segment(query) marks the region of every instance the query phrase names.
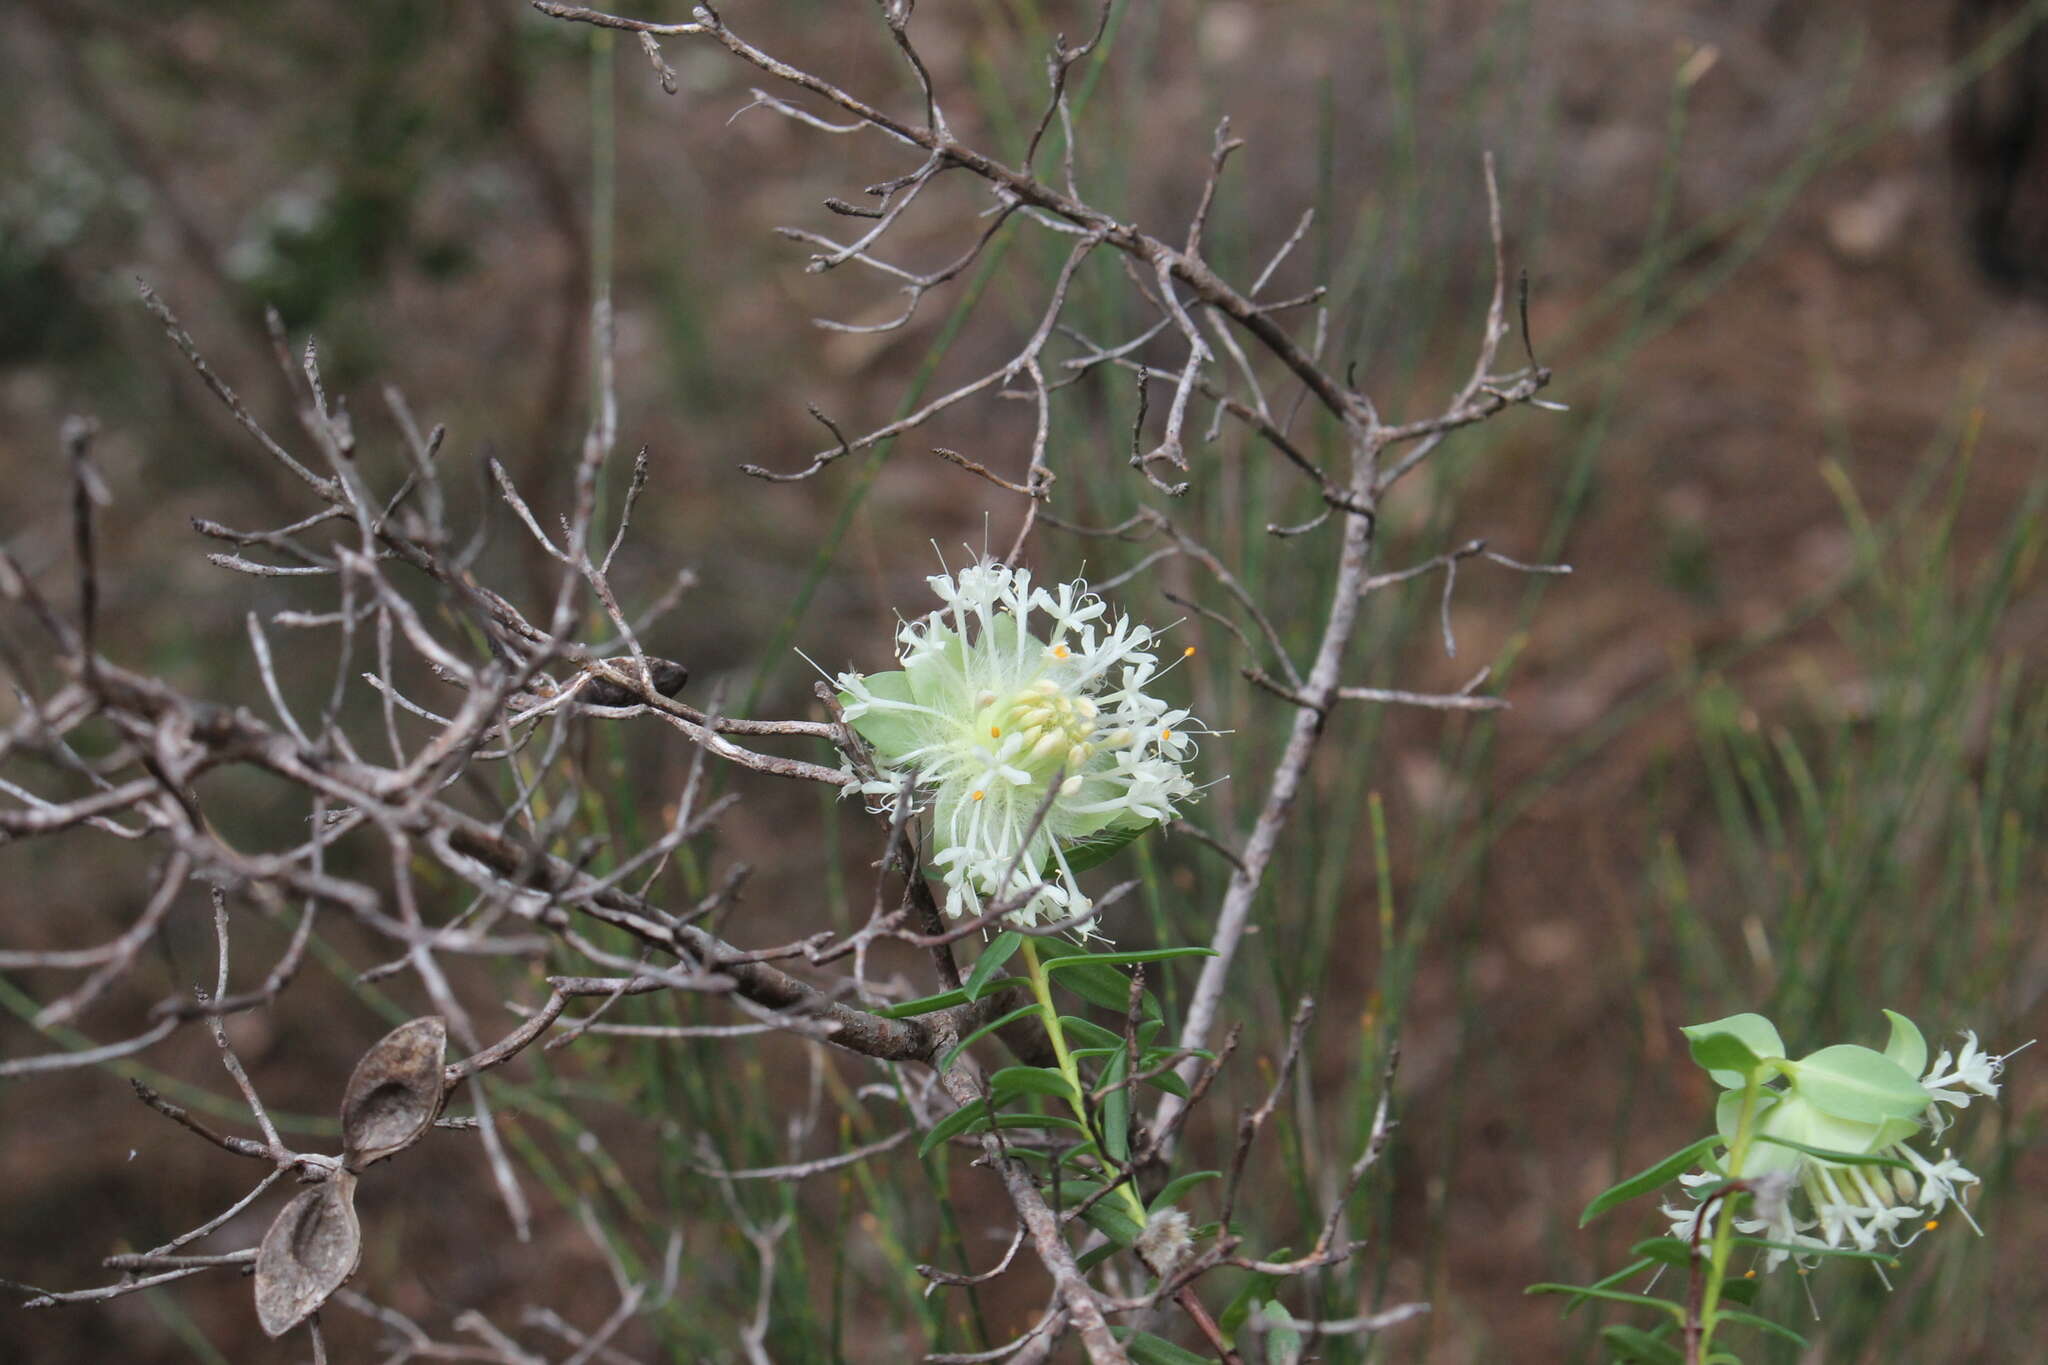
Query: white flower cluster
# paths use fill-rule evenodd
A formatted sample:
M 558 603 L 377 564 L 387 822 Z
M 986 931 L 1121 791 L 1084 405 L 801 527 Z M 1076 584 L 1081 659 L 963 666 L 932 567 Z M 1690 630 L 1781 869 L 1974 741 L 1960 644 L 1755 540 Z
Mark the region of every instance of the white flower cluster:
M 949 916 L 979 916 L 990 902 L 1015 902 L 1009 918 L 1021 924 L 1080 916 L 1090 908 L 1074 874 L 1145 829 L 1168 819 L 1195 791 L 1183 768 L 1194 752 L 1189 714 L 1144 691 L 1159 672 L 1155 631 L 1110 613 L 1081 581 L 1034 588 L 1029 571 L 987 560 L 927 580 L 944 606 L 897 631 L 900 671 L 836 678 L 846 719 L 872 746 L 881 776 L 856 784 L 878 813 L 895 813 L 907 789 L 914 813 L 930 813 L 933 863 L 943 875 Z M 1046 617 L 1043 636 L 1033 632 L 1033 613 Z
M 1940 1160 L 1930 1160 L 1907 1143 L 1924 1129 L 1938 1136 L 1951 1121 L 1942 1108 L 1967 1109 L 1974 1094 L 1996 1099 L 2004 1057 L 1984 1053 L 1972 1031 L 1956 1054 L 1944 1049 L 1919 1083 L 1931 1099 L 1922 1118 L 1864 1124 L 1822 1114 L 1796 1092 L 1771 1091 L 1757 1131 L 1836 1151 L 1891 1158 L 1911 1168 L 1835 1162 L 1774 1145 L 1753 1146 L 1742 1171 L 1708 1170 L 1678 1177 L 1688 1190 L 1703 1191 L 1736 1176 L 1751 1186 L 1754 1216 L 1735 1219 L 1737 1232 L 1795 1248 L 1877 1250 L 1881 1239 L 1894 1248 L 1909 1246 L 1951 1204 L 1974 1226 L 1963 1200 L 1964 1188 L 1979 1180 L 1944 1148 Z M 1699 1223 L 1715 1205 L 1664 1205 L 1674 1238 L 1704 1241 L 1710 1230 Z M 1789 1258 L 1808 1261 L 1795 1250 L 1771 1249 L 1764 1253 L 1763 1269 L 1772 1271 Z

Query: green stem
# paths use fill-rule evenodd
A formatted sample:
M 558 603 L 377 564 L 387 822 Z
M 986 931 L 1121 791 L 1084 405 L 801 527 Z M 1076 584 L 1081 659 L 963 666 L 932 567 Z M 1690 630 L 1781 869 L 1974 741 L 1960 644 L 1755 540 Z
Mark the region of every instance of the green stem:
M 1082 1099 L 1086 1093 L 1078 1069 L 1071 1056 L 1059 1017 L 1051 998 L 1049 978 L 1040 961 L 1031 937 L 1023 936 L 1022 953 L 1031 987 L 1043 1014 L 1044 1026 L 1053 1046 L 1058 1070 L 1068 1085 L 1070 1106 L 1086 1132 L 1094 1132 Z M 1116 1189 L 1140 1230 L 1147 1225 L 1148 1215 L 1131 1182 L 1127 1181 Z
M 1701 1333 L 1699 1341 L 1699 1356 L 1704 1361 L 1709 1355 L 1734 1237 L 1734 1207 L 1740 1192 L 1731 1189 L 1723 1193 L 1701 1305 Z M 1730 1146 L 1727 1168 L 1732 1179 L 1744 1170 L 1748 1151 L 1754 1139 L 1753 1121 L 1762 1087 L 1762 1073 L 1760 1069 L 1747 1077 L 1733 1141 Z

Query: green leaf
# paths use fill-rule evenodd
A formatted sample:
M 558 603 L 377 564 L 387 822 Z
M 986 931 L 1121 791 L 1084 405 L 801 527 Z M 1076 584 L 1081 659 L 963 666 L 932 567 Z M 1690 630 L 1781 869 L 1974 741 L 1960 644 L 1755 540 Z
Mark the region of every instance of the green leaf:
M 978 1120 L 986 1120 L 989 1115 L 988 1107 L 980 1102 L 957 1109 L 939 1120 L 926 1134 L 920 1143 L 918 1154 L 921 1158 L 929 1154 L 934 1147 L 965 1131 Z
M 1061 1015 L 1060 1023 L 1070 1042 L 1079 1039 L 1101 1050 L 1100 1056 L 1124 1049 L 1125 1044 L 1122 1036 L 1088 1020 L 1075 1016 Z
M 1887 1008 L 1883 1012 L 1890 1023 L 1891 1030 L 1883 1055 L 1895 1062 L 1910 1076 L 1918 1078 L 1927 1072 L 1928 1048 L 1921 1032 L 1911 1019 Z
M 1080 1273 L 1085 1274 L 1123 1248 L 1113 1241 L 1106 1241 L 1104 1244 L 1076 1258 L 1076 1267 Z M 1129 1330 L 1112 1328 L 1113 1332 L 1119 1330 Z
M 910 1000 L 874 1011 L 881 1017 L 895 1019 L 914 1017 L 969 1002 L 964 987 L 934 995 Z M 980 993 L 986 995 L 996 990 L 1030 986 L 1028 979 L 1010 977 L 984 983 Z
M 1037 1094 L 1054 1096 L 1070 1104 L 1077 1098 L 1067 1080 L 1056 1069 L 1019 1066 L 1001 1068 L 990 1077 L 991 1103 L 999 1104 L 1010 1097 L 1021 1094 Z
M 1763 1016 L 1752 1013 L 1742 1013 L 1707 1023 L 1683 1027 L 1680 1031 L 1689 1039 L 1699 1039 L 1718 1034 L 1731 1034 L 1741 1041 L 1758 1060 L 1778 1060 L 1786 1056 L 1782 1041 L 1774 1025 Z M 1711 1074 L 1717 1084 L 1729 1089 L 1740 1088 L 1747 1082 L 1744 1073 L 1715 1069 Z
M 1646 1271 L 1655 1270 L 1657 1262 L 1643 1257 L 1634 1261 L 1585 1287 L 1573 1289 L 1574 1296 L 1566 1305 L 1563 1311 L 1567 1315 L 1577 1311 L 1584 1303 L 1591 1292 L 1605 1289 L 1631 1280 Z M 1535 1291 L 1531 1288 L 1524 1293 Z
M 1070 871 L 1077 873 L 1091 869 L 1109 859 L 1154 826 L 1157 822 L 1146 822 L 1135 826 L 1108 825 L 1099 832 L 1061 844 L 1061 853 Z M 1057 871 L 1057 862 L 1049 855 L 1040 875 L 1050 880 Z
M 1217 955 L 1216 950 L 1206 947 L 1185 946 L 1147 950 L 1101 952 L 1080 952 L 1058 956 L 1044 964 L 1048 973 L 1065 968 L 1089 964 L 1128 965 L 1154 962 L 1187 957 L 1212 957 Z
M 1933 1101 L 1928 1091 L 1894 1059 L 1867 1048 L 1850 1044 L 1839 1044 L 1814 1053 L 1796 1062 L 1792 1083 L 1797 1094 L 1823 1113 L 1855 1122 L 1877 1124 L 1892 1119 L 1913 1119 Z
M 978 1103 L 957 1109 L 933 1125 L 920 1143 L 919 1156 L 925 1156 L 937 1145 L 955 1136 L 982 1131 L 989 1128 L 1020 1129 L 1060 1128 L 1084 1132 L 1078 1122 L 1057 1116 L 1025 1113 L 1002 1113 L 991 1116 L 988 1104 Z
M 1103 1097 L 1100 1113 L 1106 1154 L 1120 1166 L 1129 1161 L 1129 1125 L 1131 1106 L 1131 1087 L 1119 1084 L 1129 1075 L 1128 1053 L 1120 1052 L 1111 1060 L 1102 1073 L 1102 1086 L 1118 1086 Z
M 942 1073 L 948 1069 L 961 1052 L 974 1042 L 1008 1024 L 1040 1011 L 1040 1005 L 1032 1003 L 1017 1008 L 970 1033 L 946 1052 L 939 1061 L 936 1069 Z
M 1748 1326 L 1786 1340 L 1803 1349 L 1807 1347 L 1807 1340 L 1797 1332 L 1767 1318 L 1751 1313 L 1723 1308 L 1718 1315 L 1722 1320 Z
M 1131 1218 L 1119 1196 L 1110 1196 L 1098 1201 L 1087 1209 L 1082 1216 L 1085 1221 L 1121 1246 L 1133 1245 L 1142 1234 L 1143 1229 Z
M 1655 1164 L 1609 1188 L 1590 1202 L 1579 1219 L 1581 1227 L 1614 1206 L 1660 1187 L 1699 1162 L 1710 1151 L 1721 1144 L 1721 1138 L 1715 1136 L 1701 1139 L 1664 1158 Z
M 1263 1299 L 1267 1298 L 1283 1277 L 1277 1275 L 1254 1271 L 1245 1284 L 1224 1309 L 1218 1319 L 1219 1328 L 1226 1340 L 1234 1343 L 1235 1335 L 1249 1315 Z M 1283 1262 L 1291 1253 L 1291 1248 L 1281 1247 L 1263 1258 L 1270 1262 Z
M 917 714 L 890 709 L 873 709 L 848 723 L 876 751 L 876 756 L 886 764 L 917 747 Z M 872 695 L 883 700 L 914 703 L 910 675 L 900 670 L 863 676 L 863 680 Z M 856 699 L 849 693 L 842 691 L 837 695 L 841 708 L 854 704 Z
M 1214 1365 L 1214 1358 L 1199 1355 L 1164 1339 L 1123 1326 L 1111 1327 L 1112 1334 L 1123 1343 L 1130 1358 L 1142 1365 Z
M 1060 1116 L 1017 1112 L 999 1114 L 991 1127 L 1006 1129 L 1026 1129 L 1059 1128 L 1085 1134 L 1086 1130 L 1076 1120 Z M 1091 1140 L 1084 1145 L 1092 1148 L 1093 1144 Z
M 962 988 L 968 1001 L 977 1000 L 990 979 L 1015 953 L 1023 942 L 1023 936 L 1015 931 L 1006 931 L 999 934 L 981 953 Z
M 1556 1293 L 1595 1298 L 1653 1308 L 1668 1312 L 1681 1319 L 1684 1311 L 1682 1306 L 1673 1302 L 1645 1295 L 1595 1287 L 1555 1283 L 1539 1283 L 1527 1287 L 1524 1294 Z
M 1660 1237 L 1646 1240 L 1638 1243 L 1629 1250 L 1631 1255 L 1645 1258 L 1665 1265 L 1682 1268 L 1686 1267 L 1692 1258 L 1691 1246 L 1685 1240 L 1674 1237 Z
M 1191 956 L 1213 956 L 1213 949 L 1192 947 L 1104 952 L 1086 952 L 1073 945 L 1049 938 L 1039 940 L 1039 949 L 1047 974 L 1059 973 L 1063 985 L 1093 1005 L 1122 1014 L 1128 1009 L 1129 978 L 1117 967 Z M 1161 1010 L 1156 997 L 1149 990 L 1141 995 L 1140 1013 L 1147 1019 L 1161 1018 Z
M 1148 1076 L 1140 1083 L 1154 1087 L 1184 1100 L 1190 1098 L 1189 1088 L 1174 1071 L 1169 1069 Z M 1151 1065 L 1141 1065 L 1141 1070 L 1151 1070 Z
M 1186 1174 L 1171 1180 L 1150 1203 L 1148 1211 L 1154 1212 L 1174 1206 L 1182 1195 L 1199 1184 L 1221 1177 L 1221 1172 L 1216 1170 L 1204 1170 Z
M 1684 1356 L 1678 1348 L 1640 1329 L 1625 1325 L 1617 1324 L 1603 1328 L 1600 1333 L 1602 1340 L 1619 1360 L 1636 1365 L 1681 1365 Z
M 1091 963 L 1062 974 L 1060 984 L 1089 1003 L 1121 1016 L 1127 1011 L 1129 1004 L 1129 979 L 1115 968 Z M 1158 1004 L 1151 992 L 1147 991 L 1141 995 L 1141 1012 L 1155 1018 L 1160 1012 Z M 1057 965 L 1056 960 L 1045 964 L 1048 970 Z

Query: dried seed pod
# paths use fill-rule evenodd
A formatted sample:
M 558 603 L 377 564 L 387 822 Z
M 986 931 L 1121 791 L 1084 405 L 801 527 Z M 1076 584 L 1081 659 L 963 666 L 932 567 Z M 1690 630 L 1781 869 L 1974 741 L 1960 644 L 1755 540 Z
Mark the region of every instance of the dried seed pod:
M 636 693 L 606 678 L 594 677 L 584 686 L 579 695 L 586 704 L 607 707 L 622 707 L 640 704 L 641 698 Z M 647 663 L 655 690 L 664 696 L 673 697 L 687 682 L 689 675 L 687 667 L 673 661 L 649 657 Z M 637 666 L 631 658 L 607 660 L 608 663 L 631 676 L 637 672 Z
M 422 1136 L 439 1112 L 444 1095 L 443 1074 L 446 1046 L 446 1023 L 440 1016 L 424 1016 L 400 1025 L 366 1052 L 350 1077 L 340 1110 L 345 1147 L 344 1163 L 353 1171 L 407 1148 Z
M 347 1170 L 336 1170 L 328 1180 L 297 1195 L 282 1209 L 263 1238 L 254 1266 L 254 1294 L 259 1323 L 269 1336 L 276 1338 L 308 1319 L 353 1272 L 360 1257 L 361 1235 L 353 1204 L 357 1178 Z

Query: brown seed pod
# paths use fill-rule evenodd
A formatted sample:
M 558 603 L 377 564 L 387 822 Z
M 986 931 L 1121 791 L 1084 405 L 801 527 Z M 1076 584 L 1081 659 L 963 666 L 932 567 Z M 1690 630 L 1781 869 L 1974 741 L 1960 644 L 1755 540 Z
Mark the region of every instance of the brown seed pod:
M 638 694 L 606 678 L 594 677 L 580 690 L 580 699 L 591 706 L 622 707 L 639 704 L 641 699 Z M 672 697 L 687 683 L 689 672 L 686 667 L 673 661 L 649 657 L 647 662 L 655 690 L 663 696 Z M 631 676 L 637 672 L 637 667 L 631 659 L 614 659 L 606 662 Z
M 400 1025 L 365 1052 L 350 1077 L 341 1106 L 345 1166 L 355 1171 L 408 1147 L 422 1136 L 439 1112 L 445 1092 L 442 1072 L 446 1049 L 446 1023 L 440 1016 L 424 1016 Z
M 309 1318 L 352 1274 L 360 1257 L 361 1235 L 353 1204 L 357 1178 L 346 1169 L 335 1171 L 326 1181 L 297 1195 L 279 1212 L 260 1245 L 254 1267 L 254 1294 L 259 1323 L 269 1336 L 277 1338 Z

